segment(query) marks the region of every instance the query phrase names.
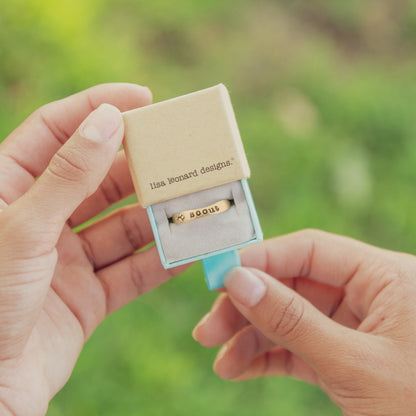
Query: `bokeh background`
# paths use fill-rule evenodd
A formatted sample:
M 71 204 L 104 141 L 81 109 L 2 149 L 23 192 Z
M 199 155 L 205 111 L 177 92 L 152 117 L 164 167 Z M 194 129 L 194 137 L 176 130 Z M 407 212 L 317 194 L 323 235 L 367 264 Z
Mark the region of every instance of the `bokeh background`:
M 416 81 L 416 2 L 408 0 L 306 0 L 302 1 L 240 0 L 117 0 L 1 0 L 0 8 L 0 137 L 4 137 L 38 106 L 101 82 L 128 81 L 150 86 L 158 101 L 224 82 L 229 89 L 252 170 L 251 186 L 266 238 L 310 226 L 344 234 L 394 250 L 416 253 Z M 285 378 L 233 383 L 221 380 L 210 370 L 216 351 L 203 349 L 191 339 L 191 330 L 216 297 L 206 289 L 200 265 L 195 265 L 190 270 L 108 318 L 87 343 L 70 381 L 51 403 L 48 416 L 167 415 L 341 415 L 318 388 Z

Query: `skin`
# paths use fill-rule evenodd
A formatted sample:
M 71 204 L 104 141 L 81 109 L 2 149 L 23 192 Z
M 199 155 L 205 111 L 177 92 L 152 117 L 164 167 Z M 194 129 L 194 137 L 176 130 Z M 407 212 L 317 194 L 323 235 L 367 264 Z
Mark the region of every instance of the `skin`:
M 109 314 L 165 281 L 184 268 L 167 271 L 162 268 L 155 246 L 136 254 L 137 249 L 146 246 L 153 238 L 145 210 L 137 205 L 123 208 L 75 233 L 73 228 L 94 217 L 113 203 L 132 193 L 133 189 L 124 153 L 119 150 L 123 138 L 124 128 L 120 112 L 146 105 L 151 102 L 151 92 L 146 88 L 130 84 L 104 84 L 42 107 L 34 113 L 0 145 L 0 415 L 11 416 L 45 415 L 50 399 L 66 384 L 85 342 L 100 322 Z
M 223 346 L 214 362 L 214 370 L 221 378 L 238 381 L 267 376 L 290 376 L 320 386 L 341 409 L 346 416 L 403 416 L 416 414 L 416 276 L 416 258 L 411 255 L 384 250 L 347 238 L 313 230 L 307 230 L 268 240 L 241 253 L 243 267 L 234 269 L 225 278 L 226 293 L 220 294 L 210 311 L 195 328 L 193 337 L 205 347 Z
M 123 137 L 123 125 L 120 112 L 151 103 L 149 89 L 129 84 L 108 84 L 95 87 L 38 109 L 0 145 L 0 414 L 8 416 L 45 415 L 50 400 L 67 382 L 84 343 L 104 317 L 183 270 L 164 271 L 154 246 L 137 254 L 137 249 L 146 246 L 153 238 L 144 209 L 136 206 L 121 209 L 75 233 L 72 229 L 92 218 L 110 205 L 133 192 L 124 153 L 118 151 Z M 221 377 L 232 380 L 243 380 L 257 377 L 287 375 L 319 385 L 348 416 L 412 415 L 416 413 L 415 389 L 416 385 L 416 261 L 414 256 L 380 249 L 347 238 L 310 230 L 272 239 L 242 252 L 243 267 L 232 270 L 225 278 L 226 292 L 219 296 L 211 311 L 194 330 L 194 337 L 203 345 L 211 347 L 223 345 L 213 368 Z

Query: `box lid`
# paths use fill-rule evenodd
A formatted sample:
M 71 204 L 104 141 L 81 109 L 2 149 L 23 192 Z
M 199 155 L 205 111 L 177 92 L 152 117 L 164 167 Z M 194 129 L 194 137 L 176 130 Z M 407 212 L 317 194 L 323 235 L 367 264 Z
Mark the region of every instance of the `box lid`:
M 123 113 L 125 128 L 125 138 L 124 145 L 139 202 L 145 207 L 163 201 L 249 177 L 250 173 L 249 168 L 228 92 L 223 83 L 219 85 L 165 101 Z

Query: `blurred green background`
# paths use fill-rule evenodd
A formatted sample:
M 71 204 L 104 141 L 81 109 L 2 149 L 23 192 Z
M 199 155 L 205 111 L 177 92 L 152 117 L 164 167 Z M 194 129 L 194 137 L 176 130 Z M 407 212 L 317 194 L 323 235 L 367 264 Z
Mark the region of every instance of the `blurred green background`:
M 252 171 L 250 182 L 266 238 L 310 226 L 344 234 L 391 249 L 416 253 L 416 107 L 414 103 L 416 96 L 416 0 L 306 0 L 302 1 L 240 0 L 185 0 L 176 2 L 160 0 L 24 0 L 4 1 L 0 5 L 0 137 L 4 137 L 31 112 L 41 105 L 101 82 L 128 81 L 151 86 L 155 102 L 223 82 L 229 88 Z M 285 378 L 256 380 L 237 384 L 221 380 L 210 370 L 216 351 L 203 349 L 191 339 L 191 330 L 216 297 L 206 289 L 200 265 L 195 265 L 187 272 L 109 317 L 87 343 L 70 381 L 51 403 L 48 416 L 165 415 L 341 415 L 318 388 Z

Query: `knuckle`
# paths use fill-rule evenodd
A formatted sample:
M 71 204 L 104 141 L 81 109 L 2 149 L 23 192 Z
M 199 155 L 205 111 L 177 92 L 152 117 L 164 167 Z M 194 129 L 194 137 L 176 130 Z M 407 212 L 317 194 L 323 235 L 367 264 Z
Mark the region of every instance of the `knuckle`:
M 416 256 L 412 254 L 402 253 L 393 253 L 397 256 L 395 263 L 396 267 L 398 271 L 397 274 L 400 280 L 408 281 L 410 280 L 414 283 L 414 277 L 416 274 Z
M 293 295 L 285 305 L 276 305 L 274 310 L 270 316 L 268 326 L 271 333 L 279 337 L 286 338 L 296 336 L 300 324 L 303 318 L 304 312 L 304 304 L 297 296 Z
M 116 180 L 113 179 L 110 174 L 108 174 L 100 186 L 100 188 L 104 198 L 109 205 L 111 205 L 116 202 L 117 202 L 123 198 L 123 194 L 122 190 Z
M 53 112 L 57 102 L 51 102 L 37 109 L 29 118 L 40 124 L 48 132 L 54 137 L 56 138 L 58 142 L 62 144 L 66 142 L 69 137 L 69 133 L 60 127 L 58 123 L 54 121 Z
M 307 229 L 303 229 L 294 233 L 296 235 L 303 239 L 311 240 L 313 241 L 317 239 L 326 233 L 320 230 L 311 228 L 305 228 Z
M 129 264 L 129 270 L 130 278 L 136 291 L 136 296 L 138 296 L 144 293 L 145 282 L 145 278 L 143 269 L 142 269 L 140 264 L 138 264 L 135 257 L 134 256 L 130 256 L 128 266 Z
M 79 182 L 83 180 L 88 176 L 89 170 L 85 157 L 82 153 L 74 149 L 69 149 L 61 148 L 53 157 L 48 167 L 49 174 L 62 181 L 69 182 Z
M 137 215 L 131 215 L 130 210 L 122 210 L 119 217 L 121 224 L 122 229 L 124 233 L 126 240 L 131 247 L 132 251 L 134 251 L 142 247 L 146 240 L 145 236 L 142 229 L 142 223 L 138 220 Z
M 45 104 L 43 105 L 32 112 L 28 118 L 28 120 L 33 119 L 42 119 L 45 113 L 48 109 L 48 104 Z

